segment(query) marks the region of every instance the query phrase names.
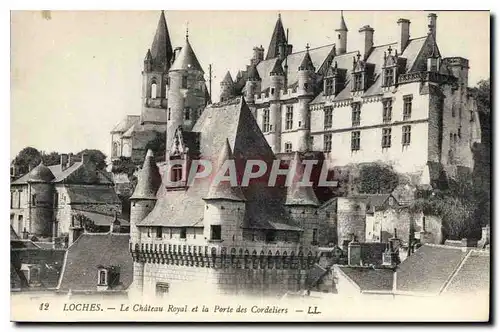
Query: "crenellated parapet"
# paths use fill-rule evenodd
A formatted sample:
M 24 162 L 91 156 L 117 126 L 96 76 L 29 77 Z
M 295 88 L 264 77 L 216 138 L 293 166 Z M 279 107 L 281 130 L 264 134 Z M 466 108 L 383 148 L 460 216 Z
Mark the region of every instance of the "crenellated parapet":
M 266 252 L 262 250 L 259 252 L 245 248 L 186 245 L 158 244 L 146 244 L 130 243 L 130 251 L 135 262 L 142 263 L 152 263 L 168 265 L 174 265 L 223 269 L 229 268 L 238 269 L 256 269 L 297 270 L 305 270 L 310 269 L 313 265 L 319 261 L 319 253 L 311 251 L 306 252 L 301 250 L 297 252 L 293 251 L 288 252 L 279 250 Z

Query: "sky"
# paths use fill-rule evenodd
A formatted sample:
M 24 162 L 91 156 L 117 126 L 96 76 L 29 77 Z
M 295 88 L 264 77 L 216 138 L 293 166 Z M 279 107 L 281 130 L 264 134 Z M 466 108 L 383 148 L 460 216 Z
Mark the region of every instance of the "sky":
M 85 149 L 99 149 L 109 156 L 111 145 L 110 130 L 127 114 L 141 114 L 141 74 L 144 56 L 151 45 L 160 15 L 160 11 L 53 11 L 49 14 L 38 11 L 12 11 L 11 16 L 11 159 L 25 146 L 32 146 L 42 151 L 75 152 Z M 239 69 L 244 69 L 251 59 L 253 47 L 262 45 L 266 52 L 278 15 L 278 11 L 165 11 L 167 23 L 173 46 L 183 46 L 188 25 L 190 42 L 208 78 L 208 65 L 213 65 L 212 101 L 219 99 L 219 83 L 228 69 L 234 77 Z M 490 77 L 490 12 L 477 12 L 432 11 L 437 14 L 437 41 L 443 57 L 460 56 L 470 60 L 469 85 L 473 86 L 480 80 Z M 358 29 L 369 24 L 374 30 L 374 45 L 390 43 L 398 39 L 398 18 L 406 18 L 411 21 L 410 32 L 411 38 L 425 36 L 427 32 L 427 11 L 343 11 L 348 29 L 348 51 L 359 49 L 361 39 Z M 334 30 L 339 26 L 340 11 L 280 11 L 284 27 L 289 29 L 289 40 L 295 52 L 304 50 L 308 42 L 312 48 L 336 42 Z

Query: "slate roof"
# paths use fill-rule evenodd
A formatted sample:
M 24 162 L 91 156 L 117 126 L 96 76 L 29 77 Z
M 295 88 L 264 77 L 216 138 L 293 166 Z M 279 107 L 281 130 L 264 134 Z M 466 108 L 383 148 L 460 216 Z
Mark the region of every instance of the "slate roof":
M 134 124 L 139 122 L 141 116 L 137 115 L 127 115 L 112 129 L 111 133 L 122 133 L 128 130 Z
M 194 126 L 193 131 L 200 133 L 200 158 L 213 161 L 217 158 L 227 140 L 237 164 L 249 159 L 259 159 L 271 163 L 275 159 L 274 155 L 243 98 L 239 97 L 228 101 L 209 105 L 205 110 Z M 207 195 L 210 183 L 210 177 L 202 179 L 197 179 L 185 190 L 171 190 L 162 185 L 157 194 L 158 200 L 153 211 L 137 225 L 139 226 L 203 227 L 200 222 L 203 218 L 205 203 L 202 199 Z M 246 200 L 246 212 L 242 226 L 247 228 L 256 227 L 270 229 L 276 229 L 276 225 L 283 224 L 293 225 L 283 204 L 286 196 L 286 188 L 278 186 L 271 188 L 261 181 L 251 181 L 249 186 L 241 188 Z M 240 173 L 237 179 L 241 179 Z
M 114 222 L 115 218 L 114 214 L 108 214 L 92 211 L 90 211 L 82 209 L 73 209 L 74 212 L 82 215 L 92 220 L 96 226 L 110 226 L 112 222 Z M 129 226 L 130 224 L 128 220 L 121 218 L 117 218 L 121 226 Z
M 453 273 L 459 266 L 467 254 L 467 252 L 461 248 L 438 245 L 433 245 L 425 244 L 400 264 L 397 269 L 397 291 L 420 293 L 438 294 L 442 289 Z
M 111 186 L 67 186 L 66 188 L 71 204 L 85 203 L 108 204 L 120 204 L 121 202 L 113 187 Z
M 342 11 L 341 13 L 341 17 L 340 24 L 339 28 L 334 31 L 348 31 L 348 28 L 347 28 L 345 20 Z
M 55 179 L 54 175 L 48 167 L 43 164 L 43 162 L 39 162 L 41 163 L 29 172 L 28 182 L 35 182 L 48 183 Z
M 152 45 L 150 51 L 152 57 L 154 70 L 164 71 L 170 63 L 173 55 L 173 51 L 166 21 L 164 11 L 161 11 L 161 13 L 157 28 Z
M 222 83 L 226 83 L 233 84 L 234 82 L 229 71 L 228 70 L 224 77 L 222 81 L 220 82 Z
M 161 176 L 153 154 L 152 150 L 148 150 L 144 162 L 143 166 L 139 173 L 138 178 L 137 184 L 131 199 L 156 199 L 156 194 L 161 184 Z
M 129 234 L 105 233 L 84 233 L 69 247 L 66 253 L 64 265 L 58 287 L 58 291 L 96 291 L 97 287 L 97 270 L 98 266 L 120 266 L 120 280 L 122 289 L 127 289 L 132 282 L 133 276 L 133 260 L 129 250 Z
M 382 268 L 378 269 L 367 267 L 359 267 L 339 266 L 339 270 L 353 282 L 359 287 L 360 291 L 391 291 L 393 288 L 393 278 L 394 270 L 387 268 Z
M 204 72 L 193 50 L 188 38 L 187 38 L 184 46 L 179 53 L 171 66 L 170 71 L 183 70 L 197 70 L 203 73 Z
M 311 288 L 317 285 L 320 280 L 328 273 L 328 270 L 318 264 L 315 264 L 308 272 L 306 277 L 306 281 L 305 281 L 308 288 Z
M 287 44 L 286 36 L 282 22 L 281 17 L 281 15 L 279 15 L 274 28 L 266 57 L 266 60 L 270 59 L 275 58 L 279 55 L 279 46 L 283 44 Z
M 23 264 L 32 264 L 41 266 L 40 280 L 41 284 L 40 287 L 45 289 L 50 288 L 56 288 L 62 267 L 65 253 L 65 250 L 53 249 L 44 249 L 37 247 L 29 247 L 25 248 L 11 249 L 11 265 L 15 266 L 16 269 L 20 269 Z
M 476 294 L 482 292 L 488 292 L 490 289 L 490 252 L 486 251 L 472 250 L 466 257 L 447 286 L 444 291 L 445 294 L 457 294 L 472 293 Z
M 302 186 L 299 182 L 303 181 L 305 166 L 300 159 L 297 151 L 294 155 L 294 160 L 292 161 L 295 165 L 295 173 L 292 184 L 288 187 L 286 200 L 285 204 L 288 205 L 319 206 L 319 202 L 312 186 Z M 308 181 L 307 179 L 304 181 Z

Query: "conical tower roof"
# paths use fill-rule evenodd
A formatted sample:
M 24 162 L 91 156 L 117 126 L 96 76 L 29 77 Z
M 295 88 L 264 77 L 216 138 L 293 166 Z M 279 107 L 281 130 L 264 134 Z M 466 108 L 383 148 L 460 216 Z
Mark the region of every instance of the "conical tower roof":
M 151 54 L 153 61 L 154 68 L 158 70 L 166 70 L 171 61 L 173 55 L 173 51 L 169 34 L 165 17 L 164 11 L 162 11 L 160 17 L 155 35 L 153 41 L 151 48 Z
M 247 79 L 251 81 L 261 81 L 261 78 L 259 74 L 255 65 L 253 63 L 249 68 L 248 70 Z
M 204 199 L 209 200 L 213 200 L 217 199 L 221 200 L 240 201 L 247 201 L 239 185 L 235 186 L 231 186 L 231 183 L 228 181 L 216 181 L 212 180 L 212 182 L 210 186 L 207 194 Z M 233 159 L 231 149 L 227 138 L 224 146 L 219 156 L 218 161 L 217 169 L 221 168 L 225 161 Z
M 180 70 L 197 70 L 203 73 L 204 72 L 190 44 L 188 37 L 186 37 L 186 41 L 184 46 L 179 53 L 175 60 L 170 69 L 171 71 Z
M 287 44 L 286 36 L 284 28 L 282 23 L 281 16 L 279 13 L 278 18 L 278 19 L 275 25 L 271 39 L 266 57 L 266 60 L 274 58 L 278 56 L 279 52 L 279 46 L 283 44 Z
M 228 70 L 224 77 L 222 81 L 220 82 L 222 83 L 233 84 L 234 82 L 229 71 Z
M 304 174 L 305 165 L 303 165 L 299 157 L 298 151 L 297 153 L 296 151 L 292 163 L 295 163 L 296 166 L 293 183 L 287 189 L 287 194 L 286 201 L 285 205 L 294 205 L 315 206 L 319 206 L 319 202 L 315 194 L 312 186 L 303 186 L 299 185 L 299 181 L 301 181 Z M 310 180 L 305 178 L 303 182 L 307 182 Z
M 341 11 L 340 27 L 334 31 L 348 31 L 348 28 L 347 28 L 345 20 L 343 15 L 343 11 Z
M 156 164 L 152 150 L 148 150 L 144 162 L 143 166 L 139 173 L 136 187 L 132 196 L 130 199 L 156 199 L 156 194 L 161 184 L 161 176 L 159 172 L 158 166 Z
M 28 182 L 35 182 L 48 183 L 52 181 L 55 177 L 51 170 L 46 166 L 43 163 L 43 161 L 41 161 L 38 166 L 35 167 L 29 174 Z
M 309 52 L 309 46 L 307 46 L 307 50 L 301 63 L 298 69 L 299 71 L 306 70 L 315 71 L 315 67 L 314 66 L 311 58 Z
M 285 74 L 285 73 L 281 64 L 281 61 L 277 60 L 274 65 L 272 70 L 270 71 L 270 75 L 274 75 L 278 76 L 280 75 L 284 76 Z

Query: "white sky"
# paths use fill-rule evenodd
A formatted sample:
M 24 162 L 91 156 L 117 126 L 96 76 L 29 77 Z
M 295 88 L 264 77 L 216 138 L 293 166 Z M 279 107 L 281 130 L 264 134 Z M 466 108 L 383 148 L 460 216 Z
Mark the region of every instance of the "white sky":
M 140 114 L 141 74 L 143 59 L 153 39 L 160 11 L 82 11 L 52 12 L 50 20 L 44 19 L 40 12 L 19 11 L 11 13 L 11 158 L 28 145 L 44 151 L 77 152 L 85 148 L 96 148 L 109 155 L 110 147 L 110 129 L 127 114 Z M 252 55 L 252 47 L 263 45 L 266 52 L 277 17 L 278 11 L 166 11 L 166 18 L 173 46 L 182 46 L 188 20 L 191 44 L 207 74 L 209 64 L 213 64 L 212 100 L 218 101 L 219 83 L 228 69 L 234 77 L 238 69 L 244 69 Z M 490 77 L 490 33 L 489 12 L 436 12 L 437 16 L 437 39 L 443 57 L 462 56 L 470 60 L 469 85 L 474 86 L 479 80 Z M 365 24 L 375 28 L 374 40 L 376 45 L 396 41 L 398 37 L 398 18 L 411 19 L 410 33 L 413 38 L 427 34 L 427 12 L 405 11 L 344 11 L 348 29 L 348 50 L 357 49 L 361 39 L 357 30 Z M 290 29 L 290 39 L 295 51 L 304 50 L 307 43 L 315 47 L 335 42 L 334 29 L 338 28 L 340 12 L 336 11 L 281 11 L 284 27 Z

